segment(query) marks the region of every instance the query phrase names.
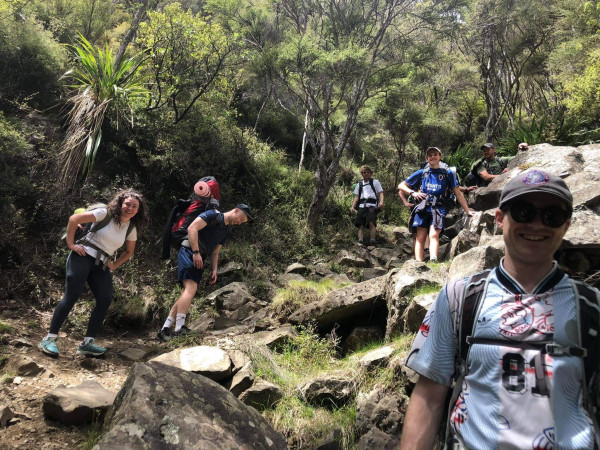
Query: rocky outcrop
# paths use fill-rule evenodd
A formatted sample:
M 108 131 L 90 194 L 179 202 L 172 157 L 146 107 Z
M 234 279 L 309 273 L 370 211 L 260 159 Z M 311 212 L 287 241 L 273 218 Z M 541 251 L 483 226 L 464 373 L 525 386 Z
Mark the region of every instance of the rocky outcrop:
M 258 310 L 267 305 L 265 302 L 259 300 L 252 296 L 246 284 L 241 282 L 233 282 L 213 292 L 206 297 L 207 301 L 214 302 L 217 310 L 228 318 L 238 321 L 240 321 L 249 317 Z
M 353 285 L 331 292 L 322 300 L 305 305 L 289 317 L 289 321 L 294 324 L 302 324 L 314 321 L 321 330 L 326 330 L 331 328 L 336 324 L 347 321 L 351 322 L 364 315 L 372 312 L 378 302 L 382 302 L 384 291 L 384 276 Z
M 98 450 L 121 448 L 136 449 L 159 448 L 188 449 L 213 449 L 236 450 L 243 448 L 267 450 L 287 449 L 286 440 L 273 429 L 255 409 L 247 407 L 232 394 L 219 385 L 204 376 L 155 362 L 134 364 L 105 421 L 106 432 L 94 448 Z
M 13 373 L 18 376 L 33 377 L 42 373 L 45 372 L 46 369 L 38 364 L 32 359 L 26 355 L 18 354 L 11 357 L 8 363 L 5 368 L 6 372 Z
M 357 400 L 357 412 L 356 425 L 358 434 L 361 436 L 359 440 L 356 448 L 369 449 L 397 449 L 399 446 L 402 426 L 407 406 L 407 398 L 394 391 L 388 391 L 378 388 L 366 394 L 360 394 Z
M 433 270 L 424 263 L 420 263 L 413 260 L 409 260 L 400 268 L 390 272 L 386 279 L 385 294 L 388 312 L 385 340 L 390 340 L 394 337 L 404 332 L 404 328 L 403 315 L 405 310 L 411 303 L 415 295 L 415 291 L 423 286 L 439 285 L 440 287 L 445 281 L 446 275 L 442 268 L 440 271 Z

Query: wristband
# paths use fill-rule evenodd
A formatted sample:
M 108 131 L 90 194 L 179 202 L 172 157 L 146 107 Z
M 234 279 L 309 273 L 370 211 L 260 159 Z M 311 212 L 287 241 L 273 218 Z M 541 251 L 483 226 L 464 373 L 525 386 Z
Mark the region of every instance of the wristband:
M 200 252 L 200 250 L 193 250 L 192 253 L 195 254 L 199 254 Z

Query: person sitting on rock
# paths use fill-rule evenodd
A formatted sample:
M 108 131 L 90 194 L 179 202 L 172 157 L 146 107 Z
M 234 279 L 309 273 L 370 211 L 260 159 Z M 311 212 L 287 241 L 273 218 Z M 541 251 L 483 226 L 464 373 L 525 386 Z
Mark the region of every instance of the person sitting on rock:
M 514 157 L 497 157 L 493 143 L 487 143 L 481 146 L 481 149 L 483 153 L 483 158 L 475 162 L 471 167 L 471 173 L 475 176 L 477 187 L 483 187 L 488 186 L 493 179 L 508 171 L 507 165 Z
M 167 343 L 172 337 L 171 326 L 175 324 L 174 335 L 183 336 L 189 334 L 190 330 L 185 324 L 185 320 L 203 273 L 204 261 L 209 255 L 212 272 L 209 284 L 214 284 L 217 280 L 218 256 L 221 249 L 230 235 L 230 226 L 245 223 L 253 220 L 249 207 L 245 204 L 238 204 L 235 208 L 225 213 L 220 212 L 214 209 L 201 213 L 188 227 L 188 240 L 181 245 L 178 255 L 178 280 L 182 288 L 180 296 L 171 309 L 168 317 L 158 334 L 158 338 Z
M 447 190 L 453 192 L 458 202 L 467 214 L 471 215 L 470 210 L 453 172 L 449 170 L 440 168 L 441 152 L 437 147 L 429 147 L 426 152 L 426 157 L 430 167 L 417 170 L 399 185 L 399 189 L 408 195 L 412 195 L 419 203 L 414 209 L 409 224 L 409 230 L 417 232 L 414 248 L 416 261 L 423 261 L 425 242 L 428 235 L 430 240 L 429 250 L 431 262 L 437 261 L 439 248 L 439 237 L 444 228 L 444 219 L 448 210 L 445 202 Z

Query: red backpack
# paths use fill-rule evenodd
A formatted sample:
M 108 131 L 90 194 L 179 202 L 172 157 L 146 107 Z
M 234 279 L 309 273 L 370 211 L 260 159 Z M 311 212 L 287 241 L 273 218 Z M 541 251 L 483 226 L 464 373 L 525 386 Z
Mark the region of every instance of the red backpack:
M 188 237 L 187 229 L 192 222 L 203 212 L 212 209 L 219 209 L 220 189 L 215 177 L 209 176 L 200 178 L 199 182 L 204 182 L 210 189 L 210 197 L 200 197 L 194 193 L 191 200 L 186 200 L 180 199 L 171 211 L 164 230 L 163 235 L 162 259 L 168 259 L 170 256 L 170 247 L 178 249 L 183 241 Z

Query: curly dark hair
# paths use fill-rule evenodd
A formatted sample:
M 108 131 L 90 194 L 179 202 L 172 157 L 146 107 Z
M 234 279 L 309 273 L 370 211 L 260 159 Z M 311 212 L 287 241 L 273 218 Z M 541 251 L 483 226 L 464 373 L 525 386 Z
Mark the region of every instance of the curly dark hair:
M 146 204 L 142 195 L 133 189 L 128 189 L 118 192 L 113 199 L 108 203 L 107 208 L 118 225 L 121 225 L 121 210 L 123 202 L 128 198 L 133 198 L 139 201 L 139 209 L 135 216 L 133 216 L 131 220 L 135 226 L 138 232 L 148 223 L 148 216 Z

